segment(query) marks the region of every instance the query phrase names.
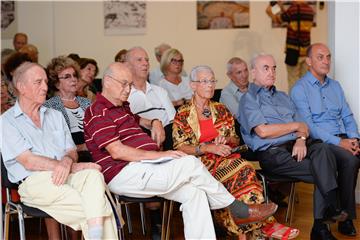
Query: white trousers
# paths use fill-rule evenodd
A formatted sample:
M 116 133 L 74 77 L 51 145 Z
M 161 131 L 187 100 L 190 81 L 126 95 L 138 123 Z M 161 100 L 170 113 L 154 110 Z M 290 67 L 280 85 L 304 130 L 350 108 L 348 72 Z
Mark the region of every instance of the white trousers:
M 184 157 L 160 164 L 133 162 L 129 164 L 116 175 L 109 184 L 110 190 L 116 194 L 143 198 L 147 197 L 158 196 L 181 203 L 180 209 L 182 212 L 184 224 L 184 233 L 186 239 L 215 239 L 216 237 L 211 214 L 210 209 L 217 209 L 224 208 L 230 205 L 235 199 L 225 188 L 224 186 L 213 177 L 199 159 L 189 155 Z
M 45 212 L 61 223 L 69 226 L 76 230 L 82 230 L 85 239 L 88 239 L 88 229 L 87 220 L 93 218 L 104 217 L 103 239 L 107 239 L 112 240 L 117 239 L 117 228 L 114 216 L 110 204 L 105 195 L 105 188 L 103 176 L 99 171 L 91 169 L 85 169 L 74 174 L 70 174 L 65 184 L 59 186 L 53 185 L 51 177 L 53 172 L 49 171 L 42 171 L 36 172 L 29 176 L 23 183 L 19 185 L 19 193 L 21 197 L 21 201 L 26 205 L 38 208 Z

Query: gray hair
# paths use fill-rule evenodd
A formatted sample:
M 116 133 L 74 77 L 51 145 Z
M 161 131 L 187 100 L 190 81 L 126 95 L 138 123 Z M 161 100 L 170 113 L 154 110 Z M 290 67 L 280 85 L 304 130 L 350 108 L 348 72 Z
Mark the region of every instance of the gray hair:
M 156 47 L 155 46 L 154 53 L 155 51 L 155 56 L 160 57 L 161 57 L 162 54 L 160 53 L 164 52 L 161 50 L 165 49 L 166 50 L 171 48 L 171 46 L 170 45 L 165 43 L 161 43 L 161 44 Z
M 268 56 L 273 58 L 275 62 L 275 60 L 274 57 L 270 54 L 265 53 L 261 52 L 263 53 L 255 53 L 251 59 L 250 63 L 251 69 L 254 69 L 256 67 L 256 63 L 258 59 L 258 58 L 262 57 L 266 57 Z
M 26 81 L 25 80 L 24 76 L 27 71 L 32 68 L 36 66 L 42 69 L 44 68 L 40 65 L 36 63 L 30 62 L 25 62 L 20 65 L 20 66 L 15 69 L 13 77 L 13 83 L 16 88 L 17 84 L 17 83 L 22 82 Z
M 228 61 L 226 65 L 227 73 L 227 74 L 231 74 L 232 72 L 232 68 L 233 64 L 239 64 L 243 63 L 243 64 L 247 65 L 246 61 L 245 61 L 242 59 L 238 57 L 234 57 L 232 58 Z
M 142 50 L 146 52 L 146 51 L 143 47 L 139 46 L 133 46 L 135 47 L 130 47 L 132 48 L 128 49 L 125 55 L 125 62 L 128 62 L 130 59 L 130 57 L 133 51 L 136 50 Z
M 215 75 L 213 71 L 210 66 L 204 65 L 199 65 L 194 67 L 193 67 L 190 73 L 190 80 L 193 81 L 198 81 L 197 76 L 199 72 L 208 72 L 212 74 L 213 75 Z

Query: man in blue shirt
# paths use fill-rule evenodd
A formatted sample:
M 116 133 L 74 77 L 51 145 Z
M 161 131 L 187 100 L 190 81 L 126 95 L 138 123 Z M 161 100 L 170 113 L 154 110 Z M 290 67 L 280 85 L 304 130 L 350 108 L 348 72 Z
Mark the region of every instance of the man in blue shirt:
M 234 117 L 238 117 L 237 116 L 239 105 L 240 100 L 244 93 L 247 91 L 249 83 L 249 74 L 247 65 L 245 61 L 237 57 L 233 57 L 228 61 L 227 66 L 227 75 L 231 81 L 224 88 L 221 93 L 220 102 L 225 104 Z
M 324 223 L 330 220 L 345 220 L 347 216 L 346 212 L 335 209 L 337 202 L 337 178 L 336 159 L 329 149 L 328 145 L 312 139 L 308 138 L 309 132 L 307 125 L 302 122 L 296 121 L 297 118 L 295 108 L 289 97 L 283 92 L 277 91 L 274 85 L 276 77 L 276 66 L 274 58 L 270 55 L 262 54 L 254 57 L 251 63 L 251 73 L 255 83 L 250 83 L 248 91 L 240 100 L 239 115 L 239 121 L 241 125 L 241 132 L 245 142 L 252 150 L 256 152 L 262 168 L 265 172 L 287 177 L 301 181 L 315 183 L 314 202 L 314 216 L 315 220 L 311 234 L 311 239 L 315 239 L 328 240 L 335 239 Z
M 321 140 L 326 143 L 332 144 L 331 149 L 337 160 L 337 166 L 343 170 L 339 172 L 338 182 L 339 189 L 342 193 L 340 199 L 341 207 L 346 210 L 349 215 L 345 222 L 339 222 L 338 229 L 343 235 L 356 236 L 356 230 L 353 224 L 352 220 L 356 218 L 355 193 L 355 189 L 360 163 L 359 131 L 356 122 L 345 98 L 344 93 L 339 83 L 326 75 L 330 72 L 331 56 L 328 46 L 318 43 L 312 45 L 308 48 L 306 62 L 309 66 L 309 70 L 295 85 L 291 91 L 291 97 L 294 102 L 299 113 L 309 127 L 311 137 Z

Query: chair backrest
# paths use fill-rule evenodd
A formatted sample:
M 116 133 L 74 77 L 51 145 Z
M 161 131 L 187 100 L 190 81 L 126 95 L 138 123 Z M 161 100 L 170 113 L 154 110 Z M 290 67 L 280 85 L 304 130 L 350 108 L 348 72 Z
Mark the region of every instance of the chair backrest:
M 215 89 L 214 96 L 210 99 L 217 102 L 219 102 L 221 94 L 222 89 Z
M 8 176 L 7 170 L 5 166 L 1 155 L 1 185 L 6 188 L 13 189 L 17 189 L 18 187 L 18 185 L 13 183 L 9 181 Z

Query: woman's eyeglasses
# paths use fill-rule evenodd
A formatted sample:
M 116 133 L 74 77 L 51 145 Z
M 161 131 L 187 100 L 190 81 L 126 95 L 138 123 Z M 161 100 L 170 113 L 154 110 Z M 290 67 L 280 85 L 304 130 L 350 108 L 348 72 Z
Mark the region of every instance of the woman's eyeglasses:
M 175 59 L 173 58 L 169 61 L 173 64 L 177 64 L 181 65 L 185 62 L 184 61 L 183 59 Z
M 73 74 L 65 74 L 64 76 L 60 76 L 57 78 L 67 80 L 73 78 L 77 79 L 78 77 L 79 76 L 75 73 Z
M 196 82 L 201 84 L 204 85 L 210 85 L 208 84 L 212 85 L 215 85 L 217 82 L 217 80 L 213 79 L 200 79 L 202 80 L 193 81 L 191 82 Z

